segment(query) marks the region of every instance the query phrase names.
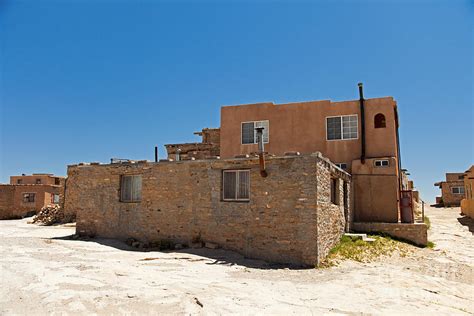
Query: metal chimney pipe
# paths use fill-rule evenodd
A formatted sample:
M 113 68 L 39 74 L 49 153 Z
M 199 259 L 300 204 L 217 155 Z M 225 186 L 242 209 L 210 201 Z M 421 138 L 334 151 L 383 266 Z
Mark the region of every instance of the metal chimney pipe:
M 258 146 L 259 150 L 259 157 L 260 173 L 262 177 L 267 177 L 268 175 L 267 171 L 266 170 L 264 154 L 264 150 L 263 133 L 264 127 L 257 127 L 255 129 L 257 133 Z
M 155 162 L 158 162 L 158 148 L 156 145 L 154 150 L 155 156 Z
M 365 164 L 366 149 L 365 132 L 365 110 L 363 92 L 363 84 L 358 82 L 360 100 L 359 98 L 360 105 L 361 121 L 361 155 L 360 159 L 362 164 Z
M 181 150 L 179 147 L 176 151 L 176 161 L 180 161 L 180 154 Z

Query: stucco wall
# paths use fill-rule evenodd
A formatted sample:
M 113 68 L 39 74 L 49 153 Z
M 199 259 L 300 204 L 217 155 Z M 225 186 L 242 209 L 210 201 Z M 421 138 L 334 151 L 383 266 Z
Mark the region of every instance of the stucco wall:
M 51 203 L 52 194 L 62 194 L 62 187 L 58 186 L 44 185 L 27 185 L 0 185 L 0 219 L 20 218 L 25 216 L 30 212 L 37 212 L 46 205 Z M 23 193 L 35 193 L 35 201 L 30 203 L 23 202 Z
M 159 163 L 116 164 L 89 166 L 69 166 L 65 205 L 66 211 L 77 213 L 77 233 L 122 239 L 132 237 L 144 241 L 167 239 L 188 244 L 198 236 L 204 241 L 216 243 L 222 247 L 240 252 L 246 256 L 276 262 L 315 265 L 318 261 L 318 236 L 318 195 L 327 195 L 327 186 L 319 186 L 316 174 L 332 170 L 334 174 L 348 178 L 347 174 L 338 171 L 327 161 L 320 166 L 316 163 L 322 159 L 315 155 L 267 158 L 268 178 L 261 178 L 257 159 L 207 160 Z M 222 200 L 222 169 L 250 169 L 250 202 L 227 202 Z M 142 201 L 138 203 L 123 203 L 119 201 L 120 187 L 120 175 L 142 174 Z M 324 243 L 329 246 L 333 240 L 339 239 L 341 227 L 320 234 L 335 234 Z M 344 214 L 332 208 L 327 212 Z
M 389 161 L 389 167 L 376 167 L 374 164 L 376 159 L 367 159 L 363 165 L 360 160 L 353 161 L 353 170 L 352 174 L 353 184 L 354 214 L 354 221 L 359 222 L 383 222 L 394 223 L 398 222 L 399 216 L 399 185 L 397 175 L 398 166 L 395 157 L 386 157 Z
M 269 120 L 269 143 L 265 145 L 265 150 L 272 154 L 281 155 L 289 151 L 298 151 L 302 153 L 310 153 L 318 151 L 335 163 L 347 163 L 350 171 L 352 161 L 361 157 L 361 127 L 359 100 L 339 102 L 333 102 L 326 100 L 283 104 L 264 103 L 232 106 L 225 106 L 221 108 L 221 156 L 227 158 L 242 154 L 249 154 L 258 150 L 257 144 L 241 144 L 241 123 L 249 121 Z M 365 103 L 366 133 L 366 157 L 380 157 L 384 156 L 397 157 L 395 110 L 396 102 L 390 97 L 383 98 L 367 99 Z M 352 114 L 358 115 L 359 139 L 326 141 L 326 117 Z M 374 128 L 374 116 L 379 113 L 385 114 L 386 120 L 386 128 Z

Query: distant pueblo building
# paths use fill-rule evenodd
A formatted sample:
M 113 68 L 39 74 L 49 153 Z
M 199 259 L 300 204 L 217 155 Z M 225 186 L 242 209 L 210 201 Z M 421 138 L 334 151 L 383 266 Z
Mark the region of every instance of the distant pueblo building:
M 263 103 L 221 107 L 221 128 L 201 130 L 202 142 L 166 145 L 169 159 L 158 161 L 113 161 L 109 164 L 85 163 L 69 166 L 65 204 L 65 210 L 76 214 L 78 234 L 122 239 L 133 238 L 146 242 L 166 239 L 178 243 L 190 245 L 199 242 L 212 242 L 224 248 L 238 251 L 246 256 L 275 262 L 314 265 L 320 263 L 344 233 L 353 230 L 385 232 L 421 245 L 426 245 L 426 225 L 415 222 L 413 211 L 413 193 L 401 168 L 398 132 L 399 122 L 396 101 L 391 97 L 364 99 L 359 85 L 360 100 L 333 102 L 326 100 L 284 104 Z
M 55 176 L 51 174 L 35 174 L 31 175 L 10 176 L 10 184 L 0 184 L 0 219 L 22 218 L 28 215 L 33 215 L 40 211 L 41 208 L 49 204 L 60 204 L 64 188 L 64 177 Z

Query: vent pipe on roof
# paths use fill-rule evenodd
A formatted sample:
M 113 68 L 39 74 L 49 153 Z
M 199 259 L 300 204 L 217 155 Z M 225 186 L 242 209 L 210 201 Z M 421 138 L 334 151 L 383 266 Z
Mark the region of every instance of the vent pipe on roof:
M 366 149 L 365 134 L 365 109 L 364 105 L 363 88 L 363 84 L 358 82 L 360 100 L 359 98 L 360 105 L 361 121 L 361 155 L 360 159 L 362 164 L 365 164 Z
M 259 157 L 260 173 L 262 177 L 267 177 L 268 175 L 266 171 L 265 161 L 264 154 L 264 148 L 263 133 L 264 127 L 257 127 L 255 129 L 257 133 L 258 146 L 259 150 Z
M 176 161 L 180 161 L 180 154 L 181 150 L 179 147 L 176 151 L 176 158 L 175 156 L 176 160 L 175 158 Z
M 155 162 L 158 162 L 158 148 L 156 145 L 154 149 L 155 157 Z

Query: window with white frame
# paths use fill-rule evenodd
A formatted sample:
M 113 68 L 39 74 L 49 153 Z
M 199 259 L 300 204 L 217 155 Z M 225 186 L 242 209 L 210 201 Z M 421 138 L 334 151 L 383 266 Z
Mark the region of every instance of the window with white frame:
M 341 169 L 346 170 L 347 168 L 347 164 L 345 163 L 336 163 L 335 165 Z
M 463 186 L 454 186 L 456 187 L 451 187 L 451 192 L 454 194 L 464 194 L 465 192 L 465 191 Z
M 257 134 L 255 130 L 255 129 L 259 127 L 263 127 L 264 128 L 263 133 L 263 142 L 268 144 L 269 140 L 269 122 L 270 121 L 266 120 L 264 121 L 260 121 L 242 122 L 241 127 L 241 140 L 242 144 L 255 144 L 258 142 L 257 138 Z
M 120 200 L 122 202 L 140 202 L 141 200 L 142 183 L 142 179 L 141 175 L 121 175 Z
M 54 204 L 59 204 L 60 198 L 59 194 L 53 194 L 51 200 L 53 201 L 50 201 Z
M 337 140 L 358 139 L 358 115 L 348 115 L 344 116 L 328 117 L 326 118 L 327 136 L 327 140 Z
M 374 161 L 374 165 L 377 167 L 388 167 L 389 165 L 389 160 L 387 159 L 382 159 L 380 160 L 376 160 Z
M 26 203 L 31 203 L 35 202 L 35 195 L 37 194 L 33 193 L 24 193 L 23 196 L 23 202 Z
M 250 170 L 223 170 L 223 201 L 248 201 L 250 196 Z

